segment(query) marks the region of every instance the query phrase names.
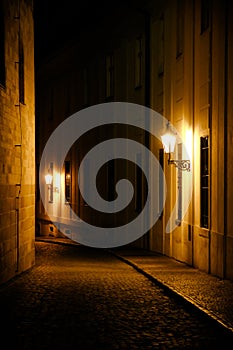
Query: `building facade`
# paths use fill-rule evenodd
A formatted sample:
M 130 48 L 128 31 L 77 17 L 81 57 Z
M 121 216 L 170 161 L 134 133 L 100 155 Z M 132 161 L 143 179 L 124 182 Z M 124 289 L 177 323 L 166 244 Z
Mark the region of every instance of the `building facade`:
M 83 199 L 78 190 L 77 174 L 83 155 L 96 143 L 108 139 L 118 134 L 142 143 L 156 156 L 165 175 L 167 192 L 164 207 L 157 221 L 145 235 L 133 243 L 140 246 L 166 255 L 222 278 L 233 279 L 233 240 L 231 206 L 232 186 L 232 140 L 233 106 L 232 102 L 233 74 L 233 20 L 233 8 L 231 2 L 215 0 L 210 1 L 204 0 L 192 1 L 184 0 L 161 2 L 146 2 L 127 13 L 121 12 L 120 17 L 115 16 L 112 22 L 103 22 L 101 27 L 84 34 L 78 42 L 74 42 L 43 64 L 38 72 L 38 88 L 36 117 L 38 134 L 36 159 L 38 172 L 43 150 L 49 137 L 59 124 L 74 113 L 98 104 L 112 102 L 128 102 L 148 107 L 164 116 L 175 128 L 181 136 L 183 141 L 177 144 L 171 156 L 177 160 L 185 160 L 184 148 L 188 150 L 191 162 L 191 173 L 183 171 L 167 161 L 169 156 L 165 153 L 161 140 L 155 138 L 142 129 L 101 128 L 87 135 L 87 139 L 82 139 L 70 149 L 61 173 L 57 174 L 55 168 L 53 175 L 57 182 L 49 191 L 45 188 L 49 209 L 58 226 L 53 224 L 41 201 L 39 187 L 37 191 L 37 235 L 62 235 L 57 226 L 72 237 L 72 233 L 62 218 L 67 214 L 61 210 L 62 200 L 84 219 L 103 226 L 110 227 L 115 224 L 120 225 L 128 220 L 132 220 L 143 207 L 147 191 L 145 177 L 132 165 L 122 165 L 117 172 L 117 162 L 108 162 L 99 182 L 99 187 L 104 198 L 110 200 L 114 198 L 113 182 L 124 174 L 129 177 L 135 189 L 134 200 L 128 211 L 111 219 L 103 215 L 97 218 L 96 214 Z M 185 186 L 191 174 L 192 196 L 187 208 Z M 177 225 L 171 232 L 166 228 L 172 214 Z M 52 168 L 52 164 L 42 164 L 42 173 Z M 66 199 L 61 198 L 59 188 L 63 187 Z M 164 195 L 163 187 L 160 195 Z
M 0 5 L 0 110 L 0 165 L 1 169 L 0 176 L 0 283 L 4 283 L 16 275 L 33 266 L 35 262 L 35 250 L 34 246 L 35 234 L 35 125 L 34 70 L 34 38 L 33 3 L 29 0 L 9 1 L 1 0 Z

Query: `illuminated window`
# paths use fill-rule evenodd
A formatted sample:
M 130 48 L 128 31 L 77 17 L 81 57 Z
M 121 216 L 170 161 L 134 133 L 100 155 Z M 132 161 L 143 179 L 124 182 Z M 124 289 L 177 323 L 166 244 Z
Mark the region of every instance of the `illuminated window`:
M 5 31 L 4 18 L 4 14 L 2 1 L 0 1 L 0 85 L 5 86 Z
M 176 56 L 178 57 L 183 54 L 184 36 L 184 1 L 182 0 L 177 0 L 177 17 L 176 21 L 177 21 L 176 25 L 177 29 L 176 34 Z
M 65 200 L 66 202 L 70 202 L 71 200 L 71 162 L 69 161 L 65 161 Z
M 163 214 L 163 210 L 164 204 L 163 206 L 164 198 L 164 149 L 162 148 L 163 149 L 159 149 L 159 163 L 161 167 L 160 169 L 159 167 L 159 206 L 160 218 L 162 218 Z
M 53 162 L 50 163 L 50 169 L 49 167 L 50 174 L 52 177 L 52 182 L 49 186 L 49 203 L 53 203 Z
M 105 61 L 106 67 L 106 98 L 108 99 L 113 98 L 114 94 L 114 65 L 113 54 L 111 54 L 106 56 L 106 63 Z
M 136 48 L 135 57 L 135 88 L 140 88 L 142 85 L 142 40 L 141 38 L 137 38 L 136 43 L 135 50 Z
M 206 137 L 201 137 L 200 142 L 200 160 L 201 164 L 200 169 L 200 199 L 201 205 L 200 222 L 200 226 L 204 228 L 208 228 L 209 226 L 209 172 L 209 140 L 208 136 L 204 136 Z

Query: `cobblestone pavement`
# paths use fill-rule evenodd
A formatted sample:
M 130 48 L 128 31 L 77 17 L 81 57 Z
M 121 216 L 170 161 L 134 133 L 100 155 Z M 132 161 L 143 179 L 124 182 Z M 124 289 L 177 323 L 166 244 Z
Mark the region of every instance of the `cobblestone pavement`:
M 122 247 L 124 248 L 119 248 L 113 249 L 113 253 L 122 258 L 122 259 L 153 280 L 167 288 L 172 292 L 180 296 L 207 314 L 232 332 L 233 332 L 233 282 L 229 280 L 224 280 L 218 277 L 206 273 L 182 263 L 168 257 L 141 249 L 129 249 Z
M 17 350 L 44 350 L 95 349 L 104 350 L 125 349 L 129 350 L 166 349 L 232 349 L 233 340 L 232 334 L 215 322 L 207 318 L 195 308 L 190 307 L 178 300 L 130 266 L 106 250 L 95 249 L 77 245 L 52 244 L 47 242 L 36 242 L 36 264 L 33 268 L 14 279 L 0 288 L 1 327 L 1 344 L 6 344 L 4 348 L 10 348 L 12 342 Z

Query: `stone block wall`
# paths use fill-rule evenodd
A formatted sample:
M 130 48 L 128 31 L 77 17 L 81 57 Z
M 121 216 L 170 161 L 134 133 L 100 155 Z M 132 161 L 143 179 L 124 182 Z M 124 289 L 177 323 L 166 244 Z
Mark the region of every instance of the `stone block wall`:
M 4 40 L 4 46 L 0 53 L 2 62 L 0 69 L 2 70 L 0 85 L 0 283 L 4 283 L 16 275 L 26 270 L 34 265 L 35 257 L 34 239 L 35 235 L 35 141 L 34 62 L 34 35 L 33 12 L 33 2 L 29 0 L 9 1 L 1 0 L 1 26 L 0 41 Z

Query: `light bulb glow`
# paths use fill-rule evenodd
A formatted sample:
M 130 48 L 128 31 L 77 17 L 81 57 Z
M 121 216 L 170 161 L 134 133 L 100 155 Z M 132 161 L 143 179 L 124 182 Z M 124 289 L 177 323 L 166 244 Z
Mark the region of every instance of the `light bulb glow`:
M 173 153 L 174 151 L 175 146 L 176 142 L 176 136 L 170 132 L 169 131 L 167 132 L 161 136 L 161 140 L 164 148 L 164 152 L 167 153 Z
M 47 185 L 51 185 L 52 184 L 53 176 L 51 174 L 47 174 L 46 176 L 45 174 L 45 181 Z

